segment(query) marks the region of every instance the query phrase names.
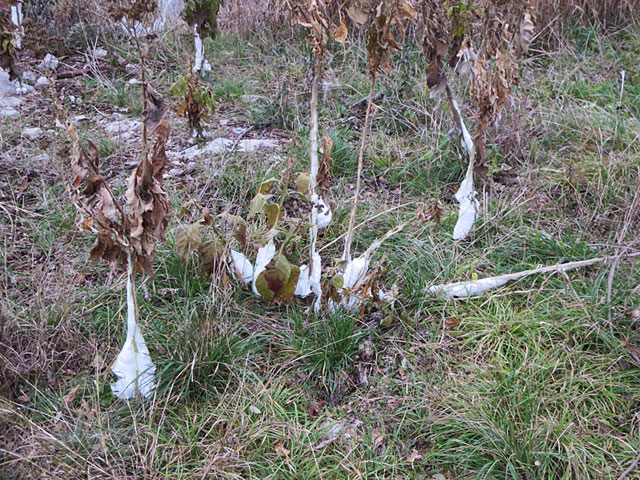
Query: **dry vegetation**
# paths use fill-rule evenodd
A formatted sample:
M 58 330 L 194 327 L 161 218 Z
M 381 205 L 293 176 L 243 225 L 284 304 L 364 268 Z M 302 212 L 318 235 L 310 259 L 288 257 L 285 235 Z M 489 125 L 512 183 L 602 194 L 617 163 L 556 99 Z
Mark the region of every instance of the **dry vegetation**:
M 227 210 L 246 216 L 251 199 L 265 178 L 308 170 L 308 112 L 313 54 L 302 33 L 288 26 L 288 16 L 265 2 L 228 2 L 220 14 L 221 34 L 206 43 L 213 70 L 207 80 L 217 106 L 204 133 L 211 138 L 282 140 L 280 149 L 209 154 L 192 161 L 177 155 L 192 145 L 188 121 L 171 111 L 165 186 L 175 213 L 154 264 L 154 275 L 141 280 L 137 300 L 147 343 L 157 365 L 158 389 L 147 401 L 123 402 L 112 396 L 110 365 L 122 344 L 125 276 L 88 261 L 92 238 L 75 229 L 76 213 L 67 192 L 73 148 L 65 129 L 55 126 L 62 113 L 87 116 L 79 124 L 81 140 L 91 140 L 99 150 L 102 173 L 119 197 L 125 194 L 126 179 L 141 155 L 140 141 L 107 131 L 108 122 L 142 118 L 136 48 L 112 28 L 82 27 L 74 10 L 66 12 L 83 50 L 61 52 L 61 69 L 48 74 L 54 85 L 29 94 L 17 118 L 0 122 L 0 478 L 371 479 L 618 479 L 640 453 L 640 266 L 631 261 L 527 278 L 474 300 L 440 300 L 424 293 L 425 286 L 522 270 L 538 266 L 640 250 L 640 25 L 633 20 L 639 3 L 628 0 L 539 0 L 542 34 L 535 39 L 498 127 L 486 130 L 487 179 L 478 184 L 483 208 L 474 235 L 461 242 L 450 241 L 458 207 L 450 201 L 466 169 L 459 146 L 447 135 L 453 122 L 446 98 L 429 99 L 420 33 L 410 29 L 402 49 L 374 84 L 376 102 L 365 152 L 361 198 L 353 249 L 362 251 L 389 228 L 411 221 L 375 256 L 384 285 L 397 291 L 397 299 L 387 310 L 374 308 L 360 314 L 313 315 L 308 300 L 295 299 L 291 305 L 269 305 L 232 281 L 205 275 L 195 261 L 183 261 L 173 245 L 179 228 L 201 219 L 203 208 L 216 215 Z M 365 42 L 355 36 L 330 48 L 319 103 L 320 128 L 333 142 L 327 195 L 335 220 L 320 236 L 324 256 L 340 257 L 355 187 L 359 143 L 369 86 Z M 174 108 L 180 103 L 168 90 L 190 70 L 192 45 L 188 28 L 176 27 L 149 40 L 147 61 L 150 80 Z M 454 91 L 463 99 L 470 89 L 466 78 L 450 78 Z M 82 53 L 95 42 L 108 53 L 102 60 Z M 27 52 L 20 59 L 24 70 L 34 71 L 39 61 Z M 287 215 L 304 215 L 303 201 L 286 203 Z M 424 221 L 435 204 L 442 216 L 439 227 Z M 39 138 L 27 139 L 22 132 L 37 125 L 45 132 Z M 307 249 L 289 254 L 300 264 L 306 261 Z M 640 478 L 636 469 L 625 478 Z

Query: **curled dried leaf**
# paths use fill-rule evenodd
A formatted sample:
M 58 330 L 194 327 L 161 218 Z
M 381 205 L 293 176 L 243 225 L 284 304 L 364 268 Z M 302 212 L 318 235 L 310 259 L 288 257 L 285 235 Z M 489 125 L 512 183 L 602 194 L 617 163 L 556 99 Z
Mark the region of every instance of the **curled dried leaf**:
M 90 250 L 91 260 L 105 260 L 114 268 L 123 265 L 126 259 L 125 249 L 130 245 L 127 239 L 128 220 L 123 214 L 122 206 L 113 195 L 104 178 L 100 173 L 98 168 L 99 162 L 98 151 L 94 144 L 89 143 L 89 153 L 80 144 L 76 125 L 70 124 L 68 131 L 73 143 L 73 153 L 71 161 L 71 167 L 73 178 L 70 188 L 72 200 L 79 213 L 77 224 L 80 230 L 91 232 L 96 235 L 96 239 Z
M 175 249 L 182 259 L 185 260 L 198 251 L 202 243 L 201 223 L 197 222 L 179 229 L 175 236 Z
M 136 253 L 136 263 L 138 270 L 152 274 L 152 262 L 155 258 L 155 242 L 164 240 L 171 209 L 166 192 L 162 184 L 164 167 L 166 163 L 165 145 L 170 131 L 170 127 L 165 115 L 163 102 L 154 94 L 150 93 L 148 99 L 150 103 L 149 113 L 145 119 L 149 132 L 156 136 L 151 155 L 147 155 L 134 170 L 128 180 L 125 196 L 131 225 L 129 232 L 131 244 Z

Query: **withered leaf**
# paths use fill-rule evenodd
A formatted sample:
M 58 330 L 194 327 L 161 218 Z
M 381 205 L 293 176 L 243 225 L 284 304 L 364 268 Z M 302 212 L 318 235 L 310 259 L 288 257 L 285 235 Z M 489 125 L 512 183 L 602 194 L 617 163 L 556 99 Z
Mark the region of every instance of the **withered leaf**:
M 201 227 L 199 222 L 195 222 L 180 229 L 175 236 L 175 245 L 176 251 L 184 261 L 185 260 L 199 249 L 202 243 Z
M 364 10 L 355 4 L 351 4 L 347 9 L 347 13 L 349 17 L 356 25 L 361 26 L 367 22 L 368 16 Z
M 310 176 L 308 172 L 301 172 L 296 175 L 295 182 L 299 192 L 302 194 L 305 199 L 309 193 L 310 180 Z
M 256 281 L 256 287 L 261 296 L 270 302 L 275 301 L 278 303 L 290 303 L 293 298 L 300 273 L 300 268 L 290 263 L 283 254 L 279 253 L 274 258 L 267 266 L 264 272 L 260 274 Z
M 267 201 L 273 196 L 269 194 L 258 193 L 250 202 L 250 209 L 248 214 L 247 219 L 251 219 L 256 215 L 263 212 Z
M 342 44 L 344 44 L 347 38 L 348 32 L 347 26 L 345 20 L 341 19 L 340 26 L 332 25 L 331 30 L 331 37 L 336 41 Z
M 111 268 L 115 270 L 119 266 L 124 265 L 126 261 L 126 252 L 122 244 L 114 239 L 115 235 L 108 229 L 104 228 L 97 233 L 93 244 L 90 249 L 90 260 L 95 261 L 104 260 L 108 262 Z
M 98 170 L 99 161 L 97 148 L 93 144 L 89 143 L 89 154 L 84 149 L 80 143 L 76 125 L 70 124 L 68 131 L 73 143 L 73 155 L 71 161 L 71 168 L 74 178 L 70 187 L 70 191 L 73 202 L 79 212 L 77 224 L 80 230 L 94 233 L 96 238 L 90 250 L 90 258 L 95 261 L 104 260 L 108 262 L 113 269 L 125 263 L 126 259 L 125 249 L 130 245 L 126 238 L 128 222 L 122 215 L 122 207 L 112 194 L 106 182 Z
M 129 177 L 125 196 L 129 212 L 130 224 L 129 237 L 136 254 L 138 270 L 151 274 L 153 261 L 156 253 L 155 246 L 156 241 L 163 241 L 170 213 L 170 207 L 167 195 L 162 185 L 163 177 L 163 171 L 166 161 L 165 145 L 170 131 L 170 126 L 166 119 L 162 101 L 156 96 L 150 93 L 149 101 L 152 105 L 145 121 L 149 130 L 156 138 L 151 154 L 142 159 Z
M 264 206 L 264 212 L 267 217 L 267 224 L 268 228 L 273 228 L 278 220 L 282 218 L 284 211 L 276 204 L 272 204 Z
M 247 226 L 247 222 L 241 217 L 236 215 L 232 215 L 228 213 L 225 213 L 221 216 L 232 226 L 232 234 L 236 240 L 245 246 L 247 241 L 246 234 Z
M 218 272 L 220 267 L 224 264 L 225 253 L 226 249 L 224 243 L 219 238 L 215 237 L 214 239 L 203 243 L 200 247 L 198 253 L 204 272 L 208 274 Z M 242 279 L 242 276 L 238 277 Z

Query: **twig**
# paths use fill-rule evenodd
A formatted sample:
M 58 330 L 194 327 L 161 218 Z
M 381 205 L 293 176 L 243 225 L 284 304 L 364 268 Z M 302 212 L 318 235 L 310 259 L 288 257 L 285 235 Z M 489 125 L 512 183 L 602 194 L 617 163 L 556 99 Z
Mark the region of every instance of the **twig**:
M 485 278 L 477 280 L 450 283 L 433 286 L 425 288 L 426 291 L 438 295 L 442 295 L 446 297 L 459 297 L 466 298 L 479 296 L 491 289 L 502 286 L 511 281 L 518 280 L 529 275 L 552 272 L 559 272 L 614 260 L 617 256 L 606 256 L 581 261 L 577 261 L 536 268 L 514 273 Z M 627 258 L 640 257 L 640 252 L 626 255 Z
M 239 143 L 242 138 L 250 131 L 254 128 L 254 125 L 251 125 L 243 130 L 238 136 L 233 144 L 227 153 L 233 153 L 233 152 Z
M 618 480 L 625 480 L 626 477 L 637 467 L 640 462 L 640 452 L 638 455 L 630 465 L 618 478 Z
M 616 256 L 612 263 L 608 276 L 606 298 L 608 306 L 608 320 L 611 327 L 612 322 L 612 308 L 611 304 L 612 296 L 613 282 L 616 269 L 622 256 L 628 252 L 628 247 L 616 248 Z M 640 205 L 640 188 L 638 188 L 631 205 L 625 217 L 625 221 L 621 230 L 616 236 L 615 243 L 623 243 L 628 229 L 635 215 L 635 212 Z
M 391 212 L 398 209 L 406 207 L 413 204 L 417 203 L 417 201 L 412 201 L 404 204 L 398 205 L 378 213 L 368 218 L 361 222 L 353 228 L 354 231 L 369 222 L 381 216 Z M 319 249 L 318 249 L 317 253 L 319 253 L 338 242 L 338 241 L 346 236 L 347 232 L 345 232 L 334 239 L 330 242 Z
M 373 95 L 375 83 L 375 76 L 371 76 L 370 89 L 362 135 L 359 153 L 356 186 L 353 204 L 350 215 L 349 224 L 346 236 L 345 237 L 345 245 L 342 259 L 347 262 L 351 262 L 351 248 L 355 219 L 359 198 L 363 165 L 364 148 L 365 148 L 370 119 L 371 108 L 373 104 Z

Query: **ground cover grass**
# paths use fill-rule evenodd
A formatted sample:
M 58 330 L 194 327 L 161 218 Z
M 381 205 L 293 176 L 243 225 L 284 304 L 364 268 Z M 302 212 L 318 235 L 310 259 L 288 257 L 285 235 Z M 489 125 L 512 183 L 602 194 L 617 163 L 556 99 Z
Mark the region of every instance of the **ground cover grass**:
M 353 249 L 358 253 L 394 224 L 414 218 L 420 204 L 438 201 L 444 212 L 439 227 L 417 220 L 382 248 L 375 260 L 385 266 L 384 284 L 400 291 L 392 312 L 314 316 L 302 300 L 286 307 L 268 306 L 245 290 L 224 288 L 174 253 L 172 234 L 159 252 L 154 276 L 146 279 L 139 293 L 140 316 L 149 348 L 158 366 L 158 389 L 149 401 L 124 403 L 111 396 L 109 366 L 123 340 L 124 277 L 87 261 L 89 238 L 74 229 L 74 211 L 64 191 L 70 147 L 64 132 L 53 129 L 56 112 L 45 96 L 27 106 L 20 119 L 0 125 L 0 255 L 4 273 L 0 278 L 0 475 L 9 478 L 217 478 L 616 479 L 640 452 L 640 376 L 638 372 L 640 269 L 624 260 L 614 272 L 611 302 L 607 302 L 607 266 L 524 279 L 473 301 L 448 301 L 423 294 L 424 286 L 614 253 L 619 245 L 638 249 L 639 212 L 629 212 L 640 184 L 640 109 L 637 55 L 640 50 L 640 26 L 608 34 L 584 27 L 570 29 L 557 51 L 534 50 L 523 66 L 523 78 L 489 148 L 490 175 L 482 190 L 482 213 L 478 229 L 466 242 L 450 241 L 457 208 L 449 201 L 465 171 L 456 145 L 446 137 L 452 122 L 445 100 L 429 100 L 418 46 L 409 45 L 375 87 L 381 93 L 365 158 L 363 202 L 356 222 L 407 203 L 374 219 L 357 231 Z M 250 135 L 279 135 L 289 140 L 280 152 L 232 153 L 203 159 L 185 176 L 167 178 L 167 189 L 176 212 L 191 198 L 215 213 L 230 207 L 242 215 L 265 173 L 279 174 L 287 157 L 297 158 L 296 169 L 306 170 L 306 129 L 311 53 L 302 36 L 248 42 L 223 35 L 208 45 L 213 71 L 208 81 L 219 100 L 212 135 L 227 133 L 220 119 L 236 127 L 254 126 Z M 321 126 L 334 141 L 331 185 L 327 196 L 334 205 L 334 221 L 319 242 L 324 246 L 344 232 L 353 191 L 358 136 L 365 112 L 351 106 L 367 94 L 365 52 L 359 43 L 334 49 L 321 102 Z M 81 105 L 62 99 L 77 114 L 93 106 L 104 112 L 141 109 L 126 75 L 97 80 L 79 78 L 64 84 L 65 94 L 81 98 Z M 157 40 L 152 47 L 151 76 L 163 93 L 187 66 L 188 35 L 178 32 Z M 136 149 L 99 134 L 100 148 L 108 174 L 123 181 Z M 187 145 L 188 129 L 183 120 L 174 118 L 171 150 Z M 37 142 L 21 139 L 21 128 L 32 125 L 54 130 Z M 132 49 L 110 39 L 110 51 L 134 63 Z M 92 139 L 97 125 L 90 114 L 82 132 Z M 343 246 L 338 241 L 322 253 L 338 257 Z M 461 78 L 455 89 L 463 100 L 467 85 Z M 625 70 L 627 82 L 621 95 L 620 70 Z M 42 151 L 51 156 L 48 162 L 33 160 Z

